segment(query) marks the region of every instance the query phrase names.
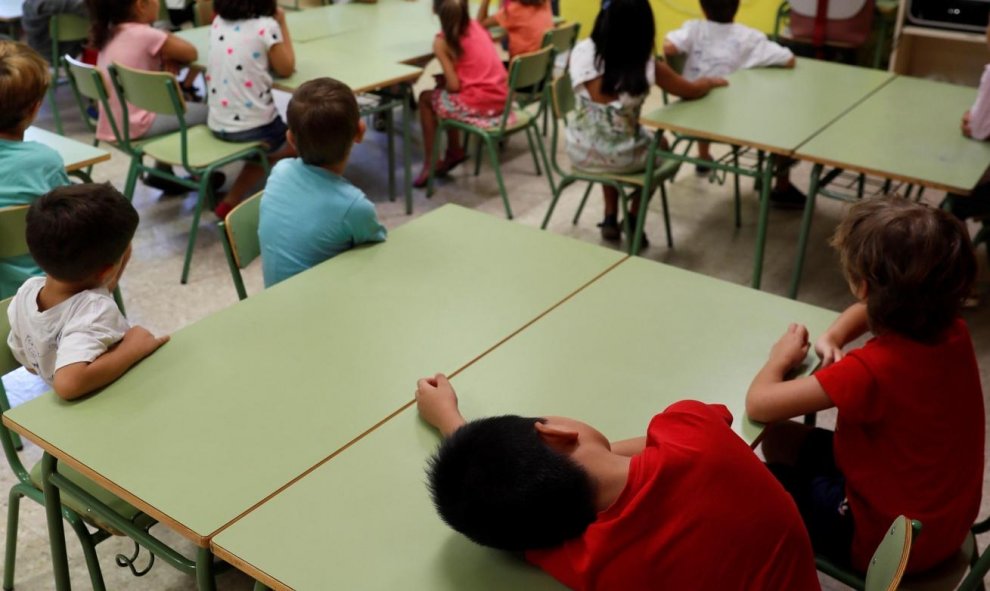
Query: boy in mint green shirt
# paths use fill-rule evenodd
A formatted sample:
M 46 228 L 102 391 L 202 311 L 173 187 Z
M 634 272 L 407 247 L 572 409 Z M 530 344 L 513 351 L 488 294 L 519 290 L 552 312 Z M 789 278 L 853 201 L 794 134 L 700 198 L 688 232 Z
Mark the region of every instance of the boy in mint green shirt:
M 300 157 L 280 161 L 274 168 L 267 182 L 260 206 L 259 233 L 265 287 L 269 287 L 360 244 L 385 241 L 387 232 L 377 218 L 374 206 L 361 191 L 342 176 L 353 144 L 362 142 L 365 129 L 354 94 L 344 83 L 328 78 L 320 78 L 305 83 L 295 91 L 287 112 L 288 126 L 287 141 L 295 147 Z
M 48 65 L 39 54 L 22 43 L 11 41 L 0 41 L 0 208 L 28 204 L 57 187 L 70 184 L 61 156 L 51 148 L 35 142 L 24 142 L 24 133 L 36 116 L 51 81 Z M 0 259 L 0 300 L 12 296 L 27 278 L 45 274 L 29 255 Z

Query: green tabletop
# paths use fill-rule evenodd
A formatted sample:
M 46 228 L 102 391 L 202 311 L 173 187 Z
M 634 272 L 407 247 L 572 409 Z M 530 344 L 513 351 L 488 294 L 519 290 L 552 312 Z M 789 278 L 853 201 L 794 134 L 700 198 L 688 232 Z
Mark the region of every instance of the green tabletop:
M 363 92 L 383 88 L 403 82 L 413 82 L 422 75 L 422 69 L 382 58 L 372 53 L 363 52 L 358 48 L 343 48 L 332 36 L 302 44 L 295 48 L 296 54 L 296 68 L 294 73 L 286 78 L 275 78 L 275 87 L 290 92 L 307 81 L 320 77 L 327 76 L 340 80 L 357 92 Z
M 528 415 L 556 414 L 582 419 L 598 427 L 611 440 L 644 435 L 651 417 L 676 400 L 691 398 L 726 404 L 735 416 L 734 428 L 751 443 L 761 428 L 743 419 L 744 392 L 789 322 L 805 322 L 816 336 L 835 319 L 836 313 L 641 259 L 632 257 L 453 378 L 463 414 L 469 418 L 508 413 Z M 548 577 L 511 556 L 475 546 L 449 530 L 434 513 L 424 485 L 424 463 L 438 441 L 436 433 L 422 424 L 411 407 L 214 537 L 214 551 L 252 575 L 274 585 L 302 589 L 537 589 L 560 588 Z M 422 375 L 439 368 L 422 367 Z
M 25 131 L 24 140 L 37 142 L 45 145 L 55 150 L 63 159 L 67 172 L 73 172 L 110 159 L 110 151 L 32 126 Z
M 972 106 L 977 91 L 972 88 L 910 77 L 900 76 L 796 150 L 796 156 L 801 159 L 958 193 L 968 193 L 977 183 L 990 164 L 990 143 L 965 138 L 960 131 L 960 121 L 963 113 Z
M 396 229 L 384 244 L 353 250 L 177 332 L 169 343 L 101 393 L 76 403 L 63 403 L 50 393 L 4 414 L 4 421 L 57 457 L 77 467 L 203 547 L 214 532 L 411 400 L 415 381 L 426 368 L 453 373 L 624 258 L 619 253 L 449 205 Z
M 641 123 L 647 127 L 667 129 L 717 141 L 753 147 L 774 153 L 788 155 L 797 147 L 893 78 L 888 72 L 801 58 L 794 68 L 764 68 L 740 70 L 728 76 L 729 87 L 715 89 L 703 99 L 692 101 L 679 101 L 642 116 Z

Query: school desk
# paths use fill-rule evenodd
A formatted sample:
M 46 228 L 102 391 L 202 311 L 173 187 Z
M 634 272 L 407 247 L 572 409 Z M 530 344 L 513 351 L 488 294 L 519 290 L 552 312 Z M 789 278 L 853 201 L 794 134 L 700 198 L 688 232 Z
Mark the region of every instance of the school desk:
M 791 298 L 797 296 L 816 196 L 825 192 L 828 178 L 822 178 L 825 166 L 868 174 L 949 192 L 967 194 L 974 188 L 990 164 L 990 143 L 973 140 L 963 136 L 960 129 L 962 114 L 972 106 L 976 96 L 976 89 L 917 78 L 899 76 L 796 150 L 796 157 L 814 163 L 808 199 L 804 211 L 795 266 L 790 289 Z
M 25 131 L 24 140 L 37 142 L 45 145 L 55 150 L 62 157 L 67 172 L 78 172 L 97 163 L 109 160 L 111 156 L 109 151 L 65 136 L 59 135 L 37 127 L 31 126 Z
M 452 378 L 466 419 L 509 413 L 525 416 L 562 415 L 584 420 L 614 440 L 644 435 L 651 417 L 675 401 L 690 398 L 727 405 L 734 416 L 734 429 L 752 444 L 762 428 L 746 420 L 743 413 L 746 389 L 789 322 L 805 322 L 816 336 L 835 319 L 836 313 L 639 258 L 630 258 Z M 437 591 L 463 589 L 562 589 L 548 576 L 508 554 L 480 548 L 450 530 L 435 514 L 425 487 L 425 461 L 438 443 L 437 433 L 420 421 L 412 406 L 218 534 L 212 541 L 214 553 L 271 587 L 299 589 L 401 589 Z M 804 369 L 815 363 L 813 351 Z
M 691 101 L 678 101 L 643 116 L 640 121 L 645 127 L 667 130 L 702 139 L 756 149 L 761 155 L 753 169 L 728 160 L 714 163 L 712 168 L 762 179 L 760 206 L 752 283 L 755 288 L 760 287 L 769 211 L 773 166 L 776 159 L 790 156 L 796 148 L 889 82 L 894 76 L 887 72 L 803 58 L 798 60 L 795 68 L 763 68 L 738 71 L 728 76 L 729 87 L 713 89 L 705 98 Z M 709 163 L 658 149 L 656 134 L 651 144 L 650 153 L 691 163 Z M 637 248 L 643 230 L 638 227 L 632 248 Z M 654 188 L 646 185 L 642 194 L 647 197 Z M 648 158 L 647 178 L 651 177 L 649 168 L 653 158 Z M 640 216 L 638 223 L 641 227 L 646 216 Z
M 449 205 L 396 229 L 385 243 L 353 250 L 176 332 L 170 342 L 97 395 L 70 404 L 49 393 L 4 414 L 4 423 L 42 447 L 47 455 L 72 466 L 198 545 L 206 555 L 209 538 L 226 524 L 408 402 L 415 382 L 426 368 L 450 373 L 475 359 L 624 258 L 623 254 Z M 60 589 L 66 588 L 64 541 L 56 503 L 51 505 L 57 516 L 48 522 Z

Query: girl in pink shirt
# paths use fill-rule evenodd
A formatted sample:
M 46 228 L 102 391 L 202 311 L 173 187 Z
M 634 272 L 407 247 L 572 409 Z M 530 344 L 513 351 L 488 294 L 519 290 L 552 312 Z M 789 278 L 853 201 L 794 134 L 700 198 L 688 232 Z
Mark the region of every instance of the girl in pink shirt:
M 192 44 L 171 34 L 151 27 L 159 12 L 159 0 L 92 0 L 90 4 L 91 19 L 91 42 L 99 51 L 97 65 L 104 77 L 108 89 L 113 89 L 107 73 L 108 66 L 114 63 L 141 70 L 159 71 L 165 69 L 176 69 L 197 60 L 197 50 Z M 177 117 L 160 116 L 128 104 L 129 139 L 134 139 L 179 130 Z M 189 126 L 206 123 L 206 104 L 187 102 L 186 122 Z M 106 141 L 115 141 L 107 115 L 101 103 L 96 138 Z M 121 108 L 115 92 L 109 91 L 109 102 L 112 115 L 119 131 L 123 133 Z
M 480 127 L 492 127 L 499 124 L 508 95 L 507 74 L 488 31 L 469 16 L 467 0 L 433 0 L 433 8 L 441 22 L 442 31 L 434 40 L 434 52 L 443 69 L 443 75 L 439 77 L 437 89 L 423 92 L 420 97 L 419 108 L 424 137 L 424 152 L 427 156 L 422 170 L 413 185 L 419 188 L 426 186 L 429 173 L 429 156 L 432 152 L 439 117 L 458 120 Z M 451 130 L 448 134 L 448 145 L 444 159 L 437 164 L 436 176 L 443 175 L 466 158 L 457 131 Z

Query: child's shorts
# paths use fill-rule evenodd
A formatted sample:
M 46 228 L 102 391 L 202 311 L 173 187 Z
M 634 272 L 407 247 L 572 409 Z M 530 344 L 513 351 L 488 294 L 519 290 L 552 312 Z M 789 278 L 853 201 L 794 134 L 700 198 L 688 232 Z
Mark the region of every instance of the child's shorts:
M 267 146 L 267 152 L 272 153 L 278 151 L 286 142 L 287 126 L 278 115 L 273 121 L 265 125 L 259 127 L 237 132 L 228 132 L 215 130 L 211 130 L 215 137 L 224 141 L 237 142 L 261 141 Z
M 795 466 L 768 464 L 769 469 L 788 492 L 792 495 L 807 528 L 815 551 L 840 565 L 849 565 L 854 529 L 853 516 L 848 506 L 845 490 L 845 478 L 836 465 L 834 456 L 833 441 L 834 431 L 816 428 L 811 430 L 801 447 Z
M 432 106 L 440 118 L 457 120 L 477 127 L 486 128 L 498 127 L 502 120 L 502 112 L 489 111 L 483 112 L 463 104 L 458 94 L 449 92 L 444 89 L 438 89 L 433 92 L 432 99 Z M 510 114 L 506 125 L 513 123 L 515 119 L 514 115 Z

